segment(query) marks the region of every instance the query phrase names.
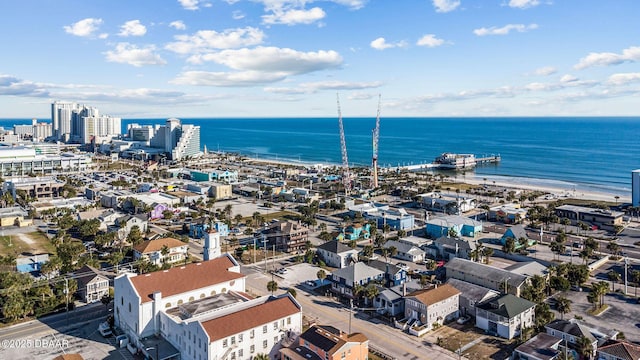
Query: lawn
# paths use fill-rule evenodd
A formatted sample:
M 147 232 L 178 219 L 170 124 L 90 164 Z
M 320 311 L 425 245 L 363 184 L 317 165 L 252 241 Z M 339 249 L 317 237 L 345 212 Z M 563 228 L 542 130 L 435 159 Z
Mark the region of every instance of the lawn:
M 0 255 L 5 255 L 12 254 L 16 256 L 22 253 L 40 254 L 45 253 L 55 254 L 55 247 L 50 242 L 46 235 L 36 231 L 36 232 L 7 235 L 0 237 Z

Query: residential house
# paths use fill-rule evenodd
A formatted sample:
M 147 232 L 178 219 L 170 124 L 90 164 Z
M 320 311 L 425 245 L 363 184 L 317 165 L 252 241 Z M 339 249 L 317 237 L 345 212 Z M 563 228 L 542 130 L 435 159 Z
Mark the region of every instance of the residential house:
M 100 221 L 99 230 L 104 231 L 106 232 L 108 227 L 106 223 L 100 219 L 101 215 L 107 211 L 109 210 L 97 209 L 93 209 L 91 210 L 83 211 L 78 213 L 77 216 L 77 220 L 81 221 L 88 220 L 97 219 Z
M 420 336 L 424 333 L 430 330 L 437 324 L 441 325 L 459 317 L 459 299 L 460 291 L 448 284 L 445 284 L 431 289 L 419 290 L 408 294 L 405 298 L 405 317 L 410 333 Z
M 284 347 L 280 349 L 281 359 L 286 360 L 363 360 L 368 359 L 369 341 L 367 337 L 360 333 L 355 333 L 347 334 L 332 326 L 313 325 L 303 333 L 299 337 L 297 342 L 288 347 Z
M 511 294 L 506 294 L 483 303 L 476 306 L 476 327 L 485 330 L 485 332 L 508 339 L 511 339 L 520 333 L 522 329 L 534 326 L 536 304 L 530 301 L 515 296 Z
M 411 293 L 425 288 L 416 280 L 411 280 L 399 285 L 393 286 L 380 291 L 373 301 L 373 306 L 379 314 L 384 315 L 391 318 L 400 319 L 404 318 L 405 301 L 405 297 L 409 293 Z
M 109 278 L 103 274 L 103 272 L 88 265 L 85 265 L 71 274 L 71 277 L 76 279 L 78 286 L 77 293 L 84 303 L 93 303 L 101 300 L 103 296 L 108 295 L 109 289 Z
M 319 258 L 322 259 L 327 266 L 335 268 L 343 268 L 358 261 L 358 250 L 350 247 L 336 240 L 330 240 L 321 245 L 316 248 L 316 252 Z
M 148 240 L 134 246 L 133 249 L 134 260 L 144 258 L 156 265 L 161 265 L 164 263 L 174 263 L 184 261 L 188 254 L 188 244 L 173 238 L 162 238 L 154 240 Z M 163 254 L 163 250 L 166 246 L 166 254 Z
M 213 360 L 218 359 L 247 359 L 262 353 L 276 355 L 284 339 L 302 333 L 302 314 L 300 306 L 289 293 L 277 297 L 265 296 L 254 299 L 245 293 L 245 275 L 241 274 L 238 263 L 228 254 L 215 259 L 142 275 L 129 273 L 118 276 L 115 280 L 114 318 L 116 326 L 128 336 L 132 345 L 147 357 L 165 359 L 172 358 Z
M 345 239 L 349 240 L 370 239 L 370 223 L 365 223 L 364 225 L 359 223 L 354 223 L 349 226 L 346 230 Z
M 389 287 L 400 285 L 407 281 L 407 271 L 403 269 L 396 265 L 378 260 L 371 260 L 367 262 L 368 266 L 375 268 L 384 272 L 384 286 Z
M 598 347 L 597 352 L 597 359 L 602 360 L 640 360 L 640 346 L 629 342 L 623 341 L 614 340 L 610 340 Z
M 189 224 L 189 237 L 197 239 L 202 239 L 210 228 L 211 227 L 209 223 L 203 219 L 193 222 Z M 220 236 L 229 236 L 229 229 L 228 225 L 220 221 L 216 221 L 213 225 L 214 230 L 219 233 Z
M 458 236 L 474 237 L 482 232 L 482 223 L 473 219 L 456 215 L 448 215 L 427 220 L 426 225 L 426 232 L 429 237 L 433 239 L 448 235 L 452 230 Z
M 150 213 L 150 219 L 155 220 L 164 218 L 164 212 L 168 210 L 173 212 L 173 210 L 169 205 L 163 204 L 155 203 L 152 205 L 152 209 Z
M 339 269 L 331 273 L 329 279 L 331 282 L 331 291 L 337 295 L 353 299 L 357 298 L 353 291 L 356 285 L 365 286 L 372 281 L 382 281 L 384 278 L 384 272 L 360 262 L 356 262 L 355 264 Z
M 616 225 L 622 225 L 624 213 L 619 211 L 606 210 L 572 205 L 562 205 L 555 208 L 555 214 L 560 218 L 567 218 L 571 221 L 572 225 L 576 225 L 581 222 L 606 230 L 614 230 Z
M 459 303 L 460 315 L 463 316 L 470 316 L 475 319 L 477 305 L 497 297 L 501 294 L 494 290 L 457 279 L 451 278 L 446 283 L 451 285 L 460 291 Z
M 493 221 L 501 222 L 507 224 L 519 224 L 526 218 L 527 214 L 527 210 L 522 208 L 516 204 L 504 204 L 499 206 L 491 207 L 488 212 L 487 215 L 488 220 Z
M 521 239 L 525 239 L 530 244 L 536 243 L 532 240 L 530 240 L 525 229 L 523 225 L 519 224 L 508 228 L 500 239 L 501 245 L 505 245 L 508 238 L 514 239 L 515 243 L 515 248 L 516 250 L 522 247 Z
M 520 297 L 521 291 L 527 282 L 527 277 L 510 271 L 460 258 L 454 258 L 444 265 L 446 272 L 446 276 L 447 280 L 452 278 L 461 280 L 485 287 L 497 291 L 509 293 Z
M 129 234 L 134 226 L 137 226 L 140 232 L 143 233 L 147 232 L 148 223 L 146 215 L 142 214 L 137 214 L 135 215 L 126 215 L 119 218 L 115 220 L 115 226 L 121 230 L 125 235 L 125 236 Z
M 275 250 L 283 252 L 295 252 L 304 250 L 308 239 L 308 228 L 300 224 L 287 221 L 279 221 L 274 223 L 270 224 L 268 228 L 262 231 L 268 249 L 272 249 L 275 245 Z
M 378 229 L 384 229 L 384 226 L 387 225 L 393 230 L 412 230 L 415 226 L 415 219 L 414 215 L 407 213 L 405 209 L 401 208 L 398 210 L 394 210 L 380 211 L 370 214 L 365 215 L 365 219 L 375 219 Z
M 423 208 L 433 211 L 442 212 L 449 214 L 457 214 L 466 212 L 472 210 L 476 207 L 476 199 L 456 194 L 447 194 L 439 192 L 433 192 L 429 193 L 416 195 L 419 199 L 418 201 Z
M 467 259 L 472 259 L 472 252 L 477 249 L 477 244 L 475 240 L 472 240 L 455 237 L 442 236 L 433 241 L 433 242 L 429 248 L 434 250 L 430 252 L 433 257 L 443 259 L 447 262 L 450 258 L 457 257 Z
M 576 319 L 572 319 L 568 320 L 555 320 L 545 326 L 545 330 L 547 334 L 566 341 L 570 349 L 576 349 L 578 343 L 581 337 L 586 337 L 590 341 L 592 349 L 592 354 L 591 358 L 595 357 L 598 346 L 598 341 L 592 333 L 592 329 L 591 329 Z
M 383 246 L 386 250 L 392 247 L 396 248 L 397 253 L 393 256 L 399 259 L 411 262 L 419 262 L 424 261 L 425 257 L 425 251 L 419 248 L 408 243 L 394 240 L 390 240 L 385 242 Z
M 559 350 L 559 346 L 562 340 L 544 333 L 540 333 L 535 336 L 516 348 L 515 349 L 510 359 L 515 360 L 555 360 L 559 358 L 561 353 Z

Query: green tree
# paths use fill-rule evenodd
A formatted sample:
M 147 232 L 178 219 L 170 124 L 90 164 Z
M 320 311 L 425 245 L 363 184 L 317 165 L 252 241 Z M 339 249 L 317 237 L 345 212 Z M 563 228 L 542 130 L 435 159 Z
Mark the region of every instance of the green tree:
M 291 287 L 287 289 L 287 291 L 292 297 L 296 298 L 297 294 L 296 290 L 293 288 Z
M 637 291 L 639 286 L 640 288 L 640 270 L 634 270 L 632 271 L 631 272 L 631 279 L 635 286 L 635 292 L 634 297 L 637 297 Z
M 620 246 L 616 243 L 614 241 L 610 241 L 607 245 L 607 249 L 611 254 L 613 256 L 617 256 L 620 250 Z
M 576 349 L 579 355 L 580 355 L 585 359 L 589 359 L 587 360 L 593 359 L 594 352 L 594 348 L 592 342 L 587 338 L 583 336 L 581 336 L 578 340 L 576 345 Z
M 162 256 L 162 261 L 163 263 L 167 263 L 168 259 L 167 255 L 171 252 L 170 251 L 167 245 L 163 245 L 160 252 Z
M 270 358 L 268 354 L 260 353 L 253 357 L 254 360 L 270 360 Z
M 620 281 L 621 279 L 621 275 L 617 272 L 614 270 L 612 270 L 607 273 L 607 277 L 610 282 L 611 280 L 612 291 L 616 292 L 615 291 L 615 283 Z
M 127 236 L 127 241 L 135 246 L 143 242 L 143 236 L 138 225 L 133 225 L 128 235 Z
M 535 323 L 536 327 L 539 331 L 543 331 L 545 325 L 554 320 L 555 316 L 553 312 L 550 309 L 549 305 L 546 303 L 536 304 L 535 311 Z
M 115 269 L 116 275 L 118 272 L 118 266 L 123 259 L 124 257 L 123 253 L 118 251 L 115 251 L 110 254 L 108 263 L 116 268 Z
M 516 242 L 514 238 L 512 237 L 507 237 L 503 246 L 503 251 L 508 254 L 515 252 L 516 244 Z
M 325 271 L 321 269 L 322 270 L 318 270 L 318 272 L 316 274 L 317 277 L 322 283 L 327 276 L 327 275 Z
M 493 249 L 489 247 L 483 247 L 482 250 L 482 255 L 485 260 L 485 264 L 489 264 L 490 260 L 490 258 L 493 254 Z
M 366 286 L 366 287 L 364 291 L 365 297 L 371 304 L 373 300 L 379 294 L 379 290 L 377 286 L 375 284 L 371 283 Z
M 96 219 L 92 219 L 88 220 L 82 220 L 77 223 L 78 231 L 83 238 L 89 238 L 94 236 L 98 233 L 100 225 L 100 220 Z
M 272 280 L 267 283 L 267 290 L 271 292 L 272 296 L 274 293 L 274 292 L 278 290 L 278 283 L 275 281 Z
M 561 319 L 563 319 L 563 316 L 571 311 L 571 303 L 573 302 L 565 297 L 558 297 L 557 299 L 556 297 L 557 305 L 557 310 L 561 315 Z

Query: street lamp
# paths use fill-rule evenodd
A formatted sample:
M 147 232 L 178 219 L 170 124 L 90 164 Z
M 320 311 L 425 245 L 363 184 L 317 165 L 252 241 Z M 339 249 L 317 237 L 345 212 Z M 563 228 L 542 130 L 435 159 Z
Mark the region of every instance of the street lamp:
M 145 348 L 145 351 L 153 350 L 155 349 L 156 356 L 154 360 L 159 360 L 159 357 L 158 346 L 156 345 L 157 346 Z

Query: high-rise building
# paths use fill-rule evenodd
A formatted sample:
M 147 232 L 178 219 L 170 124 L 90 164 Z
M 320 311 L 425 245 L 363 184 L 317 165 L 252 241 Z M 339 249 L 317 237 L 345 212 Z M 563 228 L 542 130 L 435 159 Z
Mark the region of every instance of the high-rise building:
M 70 136 L 71 132 L 71 126 L 72 118 L 74 110 L 78 110 L 78 105 L 71 102 L 55 101 L 52 105 L 51 117 L 52 123 L 52 127 L 53 135 L 57 138 L 55 139 L 64 140 Z
M 180 129 L 179 139 L 177 143 L 171 152 L 171 158 L 174 160 L 181 160 L 187 157 L 192 157 L 200 154 L 200 126 L 188 125 L 182 125 Z
M 176 118 L 171 118 L 166 121 L 165 130 L 165 143 L 164 141 L 165 148 L 165 152 L 171 154 L 173 150 L 177 144 L 180 137 L 179 133 L 181 126 L 181 121 Z
M 640 206 L 640 169 L 636 169 L 638 170 L 633 170 L 631 174 L 632 186 L 632 207 L 636 207 Z

